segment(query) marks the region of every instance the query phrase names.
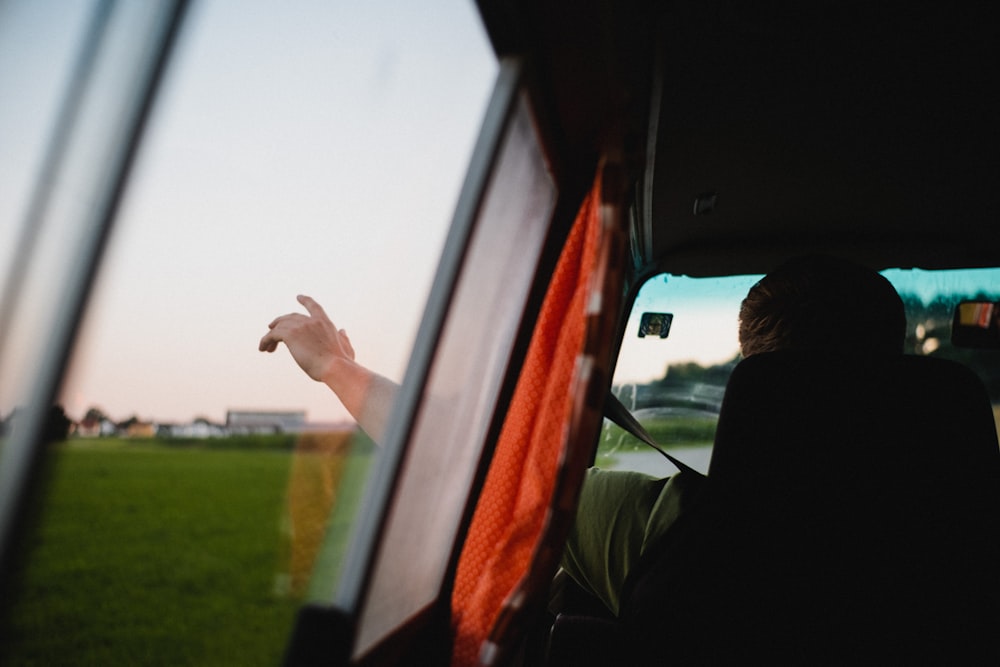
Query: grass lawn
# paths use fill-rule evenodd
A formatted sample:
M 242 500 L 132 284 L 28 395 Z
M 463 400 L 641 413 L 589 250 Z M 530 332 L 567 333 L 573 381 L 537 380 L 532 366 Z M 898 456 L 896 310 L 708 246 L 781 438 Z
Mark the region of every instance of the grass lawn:
M 2 626 L 0 665 L 279 665 L 298 603 L 297 594 L 275 582 L 287 581 L 296 548 L 291 538 L 289 506 L 301 457 L 285 447 L 217 448 L 140 445 L 115 440 L 94 442 L 74 441 L 58 448 L 49 494 L 26 564 L 17 601 Z M 327 508 L 337 487 L 338 465 L 324 469 Z
M 704 447 L 713 445 L 717 421 L 717 417 L 675 417 L 644 420 L 642 425 L 657 444 L 663 449 L 670 450 L 688 447 Z M 647 445 L 618 426 L 606 421 L 598 447 L 595 464 L 599 467 L 610 467 L 616 460 L 616 456 L 619 452 L 644 451 L 650 449 Z
M 355 442 L 350 457 L 345 434 L 311 435 L 298 438 L 236 438 L 196 441 L 74 440 L 57 446 L 49 491 L 20 583 L 19 594 L 0 623 L 0 665 L 95 665 L 246 666 L 279 664 L 300 601 L 317 590 L 332 591 L 345 541 L 323 539 L 328 526 L 335 526 L 334 534 L 346 534 L 374 450 L 370 442 Z M 710 443 L 715 421 L 681 419 L 646 425 L 665 447 Z M 600 449 L 616 451 L 647 447 L 622 432 L 613 432 Z M 311 578 L 317 557 L 324 576 Z

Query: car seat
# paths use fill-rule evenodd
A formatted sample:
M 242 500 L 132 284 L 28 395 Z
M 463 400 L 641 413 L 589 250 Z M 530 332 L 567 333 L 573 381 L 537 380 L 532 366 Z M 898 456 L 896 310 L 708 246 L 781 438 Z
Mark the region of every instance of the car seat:
M 872 664 L 1000 664 L 997 629 L 1000 625 L 1000 536 L 998 532 L 1000 457 L 990 403 L 980 380 L 964 366 L 939 359 L 908 356 L 844 356 L 790 351 L 755 355 L 739 363 L 728 384 L 721 411 L 708 478 L 691 508 L 630 578 L 620 620 L 632 664 Z

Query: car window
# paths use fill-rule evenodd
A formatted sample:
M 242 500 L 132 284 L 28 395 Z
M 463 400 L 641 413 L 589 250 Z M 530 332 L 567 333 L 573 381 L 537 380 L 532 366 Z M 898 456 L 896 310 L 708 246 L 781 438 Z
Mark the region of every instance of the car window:
M 971 349 L 954 346 L 951 341 L 952 319 L 955 308 L 960 301 L 974 299 L 981 300 L 1000 301 L 1000 267 L 947 271 L 903 270 L 897 269 L 883 272 L 900 294 L 906 308 L 908 326 L 905 353 L 932 356 L 955 360 L 971 368 L 983 382 L 993 406 L 995 420 L 1000 434 L 1000 349 Z
M 319 568 L 328 578 L 339 566 L 367 475 L 379 452 L 329 390 L 305 376 L 283 348 L 264 356 L 256 348 L 273 317 L 301 309 L 295 295 L 312 295 L 350 337 L 358 359 L 397 382 L 403 375 L 498 67 L 473 3 L 456 0 L 427 4 L 385 0 L 362 3 L 283 3 L 209 0 L 194 5 L 147 131 L 52 419 L 56 427 L 50 480 L 17 597 L 3 624 L 3 664 L 277 664 L 296 612 Z M 51 26 L 73 33 L 73 12 L 58 23 L 64 3 L 42 2 L 18 57 L 5 58 L 2 67 L 65 56 L 55 45 L 73 42 Z M 9 426 L 16 408 L 7 372 L 0 387 L 0 417 Z M 19 156 L 7 142 L 0 152 L 0 175 L 19 170 Z M 20 223 L 20 204 L 3 207 L 3 234 Z M 12 120 L 29 124 L 31 114 L 0 111 L 6 137 Z M 69 3 L 85 14 L 92 4 Z
M 644 283 L 635 299 L 620 348 L 613 383 L 613 392 L 634 414 L 660 445 L 694 468 L 707 472 L 721 400 L 730 372 L 740 358 L 737 334 L 739 305 L 759 276 L 699 278 L 661 274 Z M 907 317 L 906 353 L 954 359 L 972 368 L 984 382 L 994 407 L 994 415 L 1000 431 L 1000 350 L 966 350 L 950 344 L 953 309 L 960 300 L 979 298 L 1000 301 L 1000 269 L 934 271 L 893 269 L 884 272 L 903 300 Z M 677 469 L 662 456 L 606 419 L 597 451 L 596 465 L 604 468 L 641 470 L 655 475 L 670 475 Z M 652 315 L 656 328 L 643 327 L 643 314 Z
M 613 381 L 613 392 L 633 413 L 659 444 L 689 465 L 703 472 L 707 471 L 719 408 L 728 376 L 739 357 L 737 318 L 740 302 L 760 276 L 742 276 L 719 278 L 698 278 L 661 274 L 646 281 L 636 296 L 620 348 Z M 596 465 L 605 468 L 638 470 L 661 476 L 671 474 L 677 469 L 657 452 L 606 420 L 599 445 Z M 669 330 L 652 332 L 642 326 L 644 313 L 669 315 Z
M 412 396 L 413 426 L 395 442 L 388 435 L 384 455 L 374 475 L 362 528 L 352 546 L 335 602 L 337 608 L 352 613 L 360 608 L 353 658 L 360 659 L 390 637 L 391 633 L 432 605 L 448 587 L 446 576 L 454 558 L 468 499 L 492 432 L 499 428 L 496 404 L 512 377 L 510 369 L 525 305 L 529 299 L 558 195 L 557 185 L 549 171 L 529 100 L 520 90 L 522 69 L 518 61 L 505 59 L 489 113 L 449 239 L 448 256 L 462 259 L 451 277 L 444 259 L 431 299 L 448 305 L 438 325 L 430 319 L 435 305 L 430 305 L 415 358 L 399 401 L 399 414 L 408 411 L 407 399 Z M 426 379 L 419 382 L 422 351 L 427 353 Z M 372 576 L 367 590 L 362 590 L 363 573 L 371 567 Z M 378 514 L 379 497 L 387 503 L 384 519 Z M 368 528 L 372 541 L 367 545 L 361 530 Z

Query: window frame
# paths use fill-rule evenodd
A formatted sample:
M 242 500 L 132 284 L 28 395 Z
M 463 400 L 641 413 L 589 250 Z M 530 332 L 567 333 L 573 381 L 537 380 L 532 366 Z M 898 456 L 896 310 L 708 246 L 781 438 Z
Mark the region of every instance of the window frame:
M 139 9 L 110 2 L 98 3 L 90 16 L 73 73 L 63 91 L 57 117 L 26 212 L 20 240 L 0 298 L 0 332 L 0 359 L 34 353 L 31 378 L 25 380 L 23 409 L 18 414 L 18 427 L 7 437 L 0 452 L 0 567 L 7 578 L 27 527 L 30 502 L 43 488 L 45 421 L 61 385 L 76 334 L 149 117 L 188 12 L 188 0 L 171 0 Z M 44 299 L 25 302 L 33 272 L 44 262 L 52 230 L 69 230 L 78 236 L 79 244 L 67 252 L 66 262 L 42 290 Z M 9 325 L 30 311 L 45 333 L 34 342 L 34 350 L 11 350 Z M 104 167 L 81 178 L 74 170 L 93 165 L 95 155 Z M 66 193 L 64 182 L 77 176 L 82 192 Z M 91 202 L 91 206 L 68 205 L 64 200 Z M 121 57 L 124 48 L 132 57 Z

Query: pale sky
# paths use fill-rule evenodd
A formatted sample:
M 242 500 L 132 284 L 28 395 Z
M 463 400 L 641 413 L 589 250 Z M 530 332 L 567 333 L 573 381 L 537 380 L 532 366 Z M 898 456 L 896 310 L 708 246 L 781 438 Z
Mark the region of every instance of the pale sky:
M 739 306 L 749 289 L 761 276 L 739 276 L 709 280 L 665 275 L 652 278 L 642 287 L 636 299 L 619 354 L 614 379 L 615 383 L 642 383 L 662 378 L 669 364 L 696 361 L 706 365 L 730 361 L 738 352 L 738 318 Z M 674 315 L 667 339 L 655 337 L 637 338 L 641 312 L 666 312 Z
M 347 414 L 328 390 L 305 377 L 284 349 L 270 356 L 257 351 L 257 342 L 274 316 L 300 309 L 294 297 L 301 292 L 319 299 L 337 325 L 348 330 L 361 362 L 400 380 L 498 66 L 472 1 L 459 0 L 362 2 L 207 0 L 196 2 L 136 165 L 62 401 L 73 418 L 96 405 L 118 420 L 130 416 L 163 421 L 187 421 L 199 415 L 222 422 L 227 409 L 304 409 L 310 421 L 337 421 Z M 51 68 L 74 35 L 65 7 L 86 9 L 91 3 L 50 0 L 36 10 L 59 21 L 35 21 L 38 31 L 19 45 Z M 23 204 L 10 188 L 2 200 L 3 246 L 14 238 Z M 18 126 L 33 118 L 23 111 L 0 112 L 0 149 L 14 145 Z M 22 155 L 0 150 L 0 175 L 30 173 L 28 147 Z M 0 83 L 25 86 L 32 73 L 5 70 Z

